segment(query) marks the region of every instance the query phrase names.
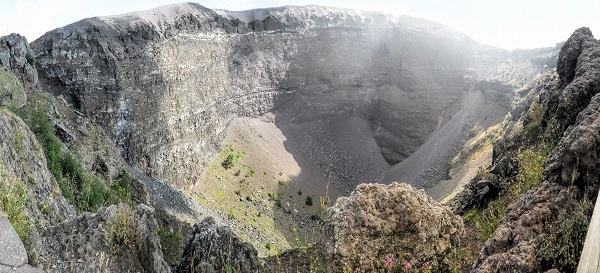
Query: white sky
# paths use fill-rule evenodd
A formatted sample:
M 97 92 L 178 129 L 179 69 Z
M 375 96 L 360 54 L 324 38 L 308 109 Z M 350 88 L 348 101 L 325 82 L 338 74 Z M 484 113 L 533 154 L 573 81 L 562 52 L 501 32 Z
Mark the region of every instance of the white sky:
M 348 8 L 362 10 L 383 11 L 387 13 L 410 15 L 442 23 L 462 32 L 483 43 L 508 49 L 521 48 L 531 48 L 553 46 L 558 42 L 566 40 L 575 29 L 582 26 L 588 26 L 600 39 L 600 1 L 594 0 L 423 0 L 347 0 L 343 1 L 325 0 L 193 0 L 207 7 L 232 10 L 237 10 L 288 5 L 304 5 L 313 4 Z M 30 42 L 50 30 L 88 17 L 120 14 L 132 11 L 144 10 L 167 4 L 179 2 L 178 0 L 0 0 L 0 36 L 15 32 L 25 35 Z

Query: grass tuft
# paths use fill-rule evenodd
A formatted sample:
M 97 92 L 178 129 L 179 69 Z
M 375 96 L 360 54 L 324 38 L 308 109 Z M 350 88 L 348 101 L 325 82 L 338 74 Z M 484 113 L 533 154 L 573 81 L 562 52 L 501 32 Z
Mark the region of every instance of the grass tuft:
M 27 214 L 24 209 L 25 205 L 28 200 L 28 194 L 24 182 L 20 181 L 15 177 L 8 174 L 5 170 L 1 160 L 0 163 L 0 208 L 6 215 L 9 220 L 12 224 L 19 237 L 23 240 L 28 239 L 31 225 Z
M 120 253 L 121 251 L 135 247 L 139 242 L 139 233 L 135 224 L 135 217 L 133 209 L 127 205 L 119 205 L 114 215 L 106 222 L 106 233 L 105 233 L 107 244 L 110 246 L 113 253 Z

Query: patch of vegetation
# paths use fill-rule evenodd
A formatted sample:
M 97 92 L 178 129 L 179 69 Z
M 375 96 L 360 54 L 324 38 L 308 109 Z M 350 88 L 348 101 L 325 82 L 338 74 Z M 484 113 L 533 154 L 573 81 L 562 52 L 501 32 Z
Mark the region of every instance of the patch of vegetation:
M 123 168 L 121 171 L 120 179 L 113 182 L 112 186 L 111 184 L 111 189 L 113 190 L 115 194 L 117 199 L 112 201 L 117 203 L 119 202 L 126 203 L 131 201 L 131 190 L 132 188 L 129 175 L 127 171 Z
M 282 206 L 281 194 L 279 193 L 276 194 L 272 192 L 269 192 L 268 194 L 270 198 L 274 201 L 275 201 L 276 204 L 280 209 Z
M 312 206 L 313 204 L 313 200 L 312 195 L 311 197 L 310 195 L 306 197 L 305 204 L 309 206 Z
M 224 195 L 223 197 L 223 192 L 221 191 L 217 191 L 216 194 L 219 199 L 223 199 Z
M 223 161 L 222 165 L 225 169 L 229 169 L 233 167 L 235 167 L 234 166 L 236 162 L 235 157 L 233 153 L 229 153 L 224 161 Z
M 472 221 L 475 225 L 477 229 L 477 234 L 480 240 L 484 241 L 488 240 L 492 236 L 496 229 L 499 225 L 501 219 L 505 216 L 506 206 L 505 200 L 501 199 L 498 199 L 491 202 L 486 209 L 480 210 L 472 210 L 464 216 L 464 221 Z
M 134 248 L 139 242 L 139 233 L 135 224 L 135 217 L 134 212 L 130 206 L 124 205 L 119 205 L 115 213 L 106 223 L 106 232 L 105 234 L 107 243 L 113 252 L 114 253 L 119 253 L 124 250 Z
M 270 251 L 272 250 L 272 244 L 269 242 L 267 242 L 265 246 L 266 249 Z
M 279 182 L 278 180 L 278 184 L 279 186 L 283 186 L 286 184 L 284 182 L 280 180 Z
M 230 219 L 236 219 L 235 215 L 232 208 L 229 209 L 227 214 Z
M 79 211 L 86 211 L 95 212 L 100 206 L 114 204 L 121 202 L 130 203 L 130 185 L 128 175 L 125 173 L 121 175 L 122 179 L 116 182 L 111 187 L 107 186 L 108 182 L 92 174 L 84 169 L 80 160 L 77 155 L 67 148 L 64 148 L 62 143 L 56 135 L 55 128 L 49 116 L 43 111 L 43 107 L 36 105 L 28 104 L 27 106 L 11 110 L 16 114 L 22 118 L 35 135 L 42 148 L 47 161 L 47 166 L 57 183 L 63 195 L 67 200 L 71 204 Z
M 236 189 L 235 192 L 236 195 L 240 196 L 241 194 L 241 189 Z
M 230 147 L 229 150 L 229 152 L 225 159 L 222 163 L 221 165 L 226 169 L 228 169 L 233 168 L 239 159 L 241 159 L 242 155 L 246 153 L 244 152 L 239 152 L 235 153 L 234 149 Z M 238 172 L 241 172 L 239 169 Z
M 31 225 L 29 218 L 24 209 L 25 204 L 28 200 L 28 194 L 24 182 L 20 181 L 15 176 L 10 176 L 5 170 L 1 160 L 0 163 L 0 208 L 4 213 L 12 224 L 19 237 L 23 240 L 28 239 Z
M 535 242 L 537 246 L 536 251 L 537 260 L 540 261 L 542 268 L 550 269 L 555 268 L 562 272 L 574 272 L 576 271 L 580 256 L 586 237 L 587 230 L 589 225 L 588 216 L 591 212 L 592 206 L 590 202 L 585 200 L 582 202 L 571 200 L 569 207 L 561 210 L 558 216 L 558 219 L 555 225 L 546 225 L 547 231 L 542 233 L 536 237 Z
M 540 184 L 542 180 L 542 175 L 544 168 L 544 163 L 549 153 L 547 150 L 540 147 L 534 147 L 521 152 L 517 157 L 519 164 L 519 172 L 516 184 L 512 186 L 511 190 L 515 196 L 528 191 L 532 188 Z
M 246 195 L 246 200 L 250 202 L 253 201 L 253 200 L 252 196 L 248 195 L 247 197 Z
M 0 106 L 4 104 L 6 99 L 12 100 L 15 95 L 19 92 L 23 92 L 23 88 L 22 85 L 14 75 L 9 71 L 4 70 L 0 68 Z
M 522 134 L 527 138 L 531 139 L 540 135 L 541 129 L 541 125 L 543 109 L 539 104 L 533 103 L 530 108 L 528 115 L 529 122 L 524 126 Z
M 25 55 L 25 57 L 27 61 L 31 66 L 35 66 L 35 62 L 36 63 L 35 57 L 31 52 L 27 52 Z
M 179 264 L 181 257 L 181 232 L 172 229 L 162 228 L 162 227 L 157 230 L 157 233 L 160 238 L 161 246 L 161 250 L 163 254 L 165 261 L 170 265 L 175 265 Z

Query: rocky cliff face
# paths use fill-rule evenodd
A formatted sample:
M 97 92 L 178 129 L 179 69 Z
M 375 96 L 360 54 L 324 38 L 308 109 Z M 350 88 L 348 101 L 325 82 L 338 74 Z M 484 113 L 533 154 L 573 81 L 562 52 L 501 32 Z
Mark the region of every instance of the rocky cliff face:
M 525 126 L 524 133 L 512 135 L 502 142 L 497 144 L 495 165 L 492 170 L 503 170 L 496 173 L 505 181 L 513 181 L 521 179 L 514 174 L 524 172 L 526 167 L 520 163 L 513 165 L 514 149 L 527 146 L 531 142 L 543 142 L 553 148 L 543 166 L 543 177 L 540 177 L 541 184 L 520 196 L 516 202 L 506 208 L 506 215 L 490 239 L 485 243 L 471 272 L 539 272 L 555 267 L 564 272 L 575 271 L 591 214 L 589 204 L 597 198 L 598 186 L 597 170 L 599 146 L 598 147 L 600 116 L 600 96 L 597 82 L 600 75 L 598 54 L 600 47 L 588 28 L 580 28 L 574 32 L 561 49 L 557 66 L 558 75 L 554 74 L 541 79 L 529 95 L 532 106 L 521 118 Z M 539 107 L 537 121 L 534 114 L 536 107 Z M 534 141 L 523 136 L 529 135 L 535 136 Z M 536 132 L 531 125 L 540 125 Z
M 147 174 L 175 184 L 190 184 L 197 180 L 199 171 L 218 148 L 227 124 L 236 116 L 257 116 L 269 111 L 276 113 L 275 122 L 281 126 L 328 120 L 332 117 L 356 116 L 368 120 L 374 129 L 373 136 L 383 157 L 390 163 L 397 163 L 415 151 L 433 130 L 459 109 L 459 101 L 472 87 L 480 70 L 492 74 L 509 53 L 500 50 L 498 54 L 475 43 L 467 37 L 442 25 L 414 18 L 314 6 L 265 9 L 242 12 L 216 11 L 191 3 L 166 6 L 153 10 L 116 16 L 89 18 L 50 32 L 32 43 L 37 59 L 42 84 L 55 94 L 61 94 L 77 108 L 104 126 L 129 162 Z M 313 149 L 327 151 L 309 155 L 325 173 L 345 174 L 357 166 L 331 168 L 334 163 L 349 159 L 329 157 L 340 153 L 324 141 L 316 141 L 322 145 Z M 383 161 L 374 171 L 365 170 L 361 178 L 339 175 L 350 183 L 379 180 L 386 167 Z

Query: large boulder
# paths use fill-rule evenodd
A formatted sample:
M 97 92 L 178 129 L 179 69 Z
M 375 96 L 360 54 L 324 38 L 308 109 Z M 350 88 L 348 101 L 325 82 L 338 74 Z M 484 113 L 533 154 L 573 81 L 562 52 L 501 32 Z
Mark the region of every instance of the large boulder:
M 359 268 L 363 271 L 369 271 L 379 268 L 384 268 L 387 260 L 391 258 L 391 267 L 396 270 L 403 268 L 409 261 L 416 269 L 428 262 L 433 272 L 442 272 L 449 271 L 452 262 L 447 258 L 452 249 L 458 245 L 459 238 L 463 231 L 463 223 L 461 218 L 453 214 L 449 208 L 443 206 L 426 195 L 423 190 L 417 190 L 411 186 L 403 183 L 393 183 L 389 185 L 375 184 L 360 184 L 349 197 L 339 198 L 335 205 L 326 212 L 326 229 L 320 244 L 325 255 L 338 270 Z

